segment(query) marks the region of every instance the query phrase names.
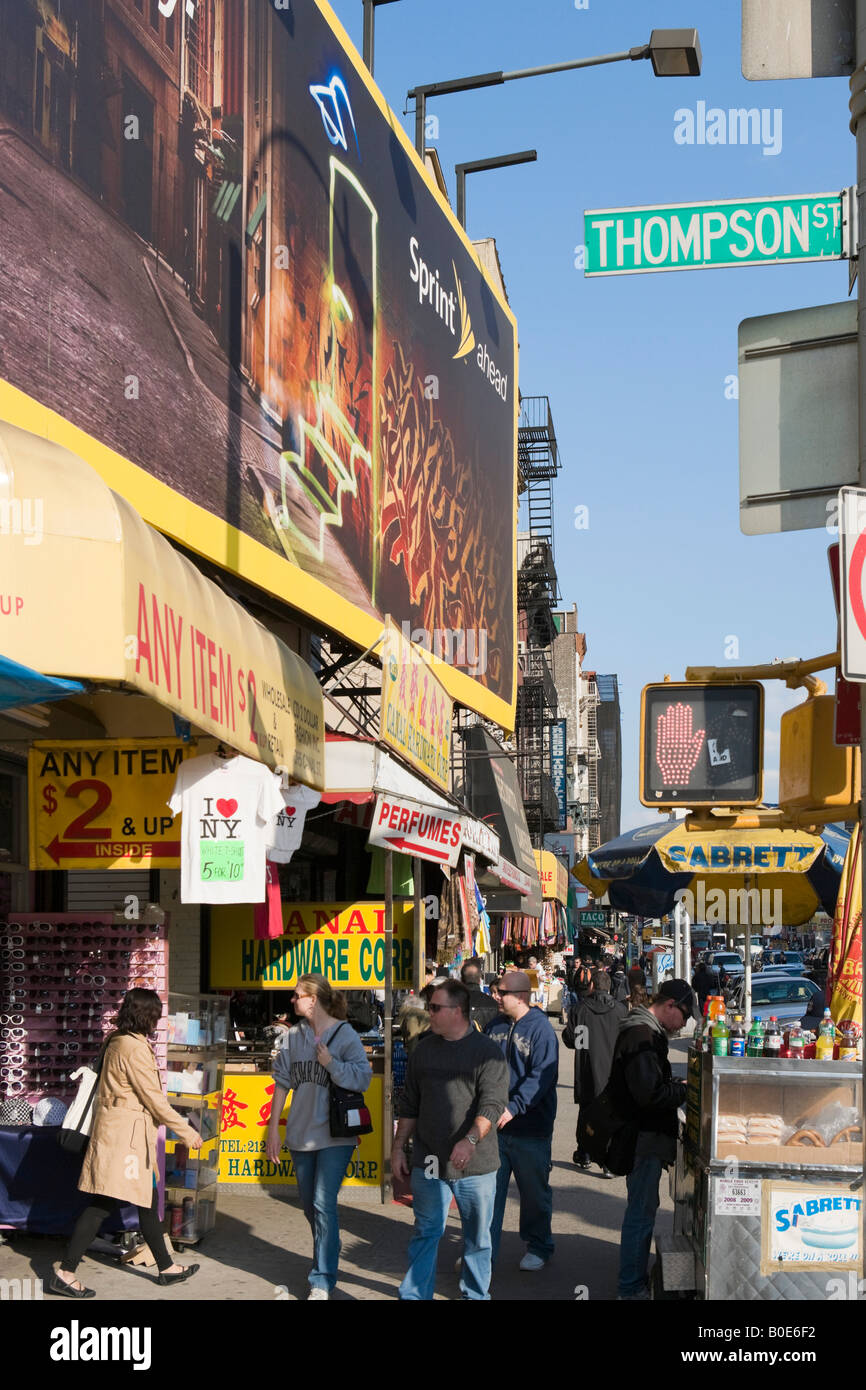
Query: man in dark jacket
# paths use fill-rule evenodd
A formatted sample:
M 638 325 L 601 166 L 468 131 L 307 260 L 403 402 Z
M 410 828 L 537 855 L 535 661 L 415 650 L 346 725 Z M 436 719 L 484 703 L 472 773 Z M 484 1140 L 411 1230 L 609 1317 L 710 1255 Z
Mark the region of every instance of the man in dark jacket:
M 610 989 L 610 979 L 604 971 L 597 970 L 593 975 L 592 992 L 575 1002 L 562 1036 L 565 1046 L 575 1049 L 574 1082 L 574 1100 L 580 1106 L 588 1106 L 605 1088 L 610 1072 L 618 1030 L 621 1022 L 629 1014 L 626 1003 L 614 1001 Z M 572 1160 L 583 1170 L 591 1168 L 591 1159 L 580 1147 L 579 1141 Z M 601 1175 L 608 1178 L 613 1175 L 603 1166 Z
M 668 1037 L 678 1033 L 695 1011 L 695 995 L 686 980 L 676 979 L 664 982 L 648 1008 L 634 1008 L 621 1024 L 614 1051 L 610 1092 L 617 1114 L 636 1123 L 638 1131 L 634 1165 L 627 1178 L 628 1202 L 622 1227 L 618 1295 L 619 1300 L 648 1300 L 647 1275 L 662 1169 L 676 1160 L 677 1110 L 686 1097 L 686 1083 L 673 1079 L 668 1056 Z
M 698 964 L 693 976 L 693 987 L 697 995 L 699 1008 L 702 1013 L 707 997 L 711 994 L 717 992 L 717 975 L 709 969 L 706 959 L 702 957 Z
M 559 1051 L 557 1037 L 545 1013 L 540 1008 L 530 1007 L 531 981 L 523 971 L 507 972 L 500 982 L 500 1018 L 487 1026 L 485 1036 L 501 1047 L 509 1070 L 509 1101 L 498 1123 L 500 1163 L 491 1233 L 494 1266 L 498 1253 L 510 1177 L 513 1171 L 520 1196 L 520 1236 L 528 1245 L 519 1267 L 525 1271 L 539 1271 L 555 1251 L 551 1229 L 553 1200 L 550 1184 L 552 1138 L 556 1109 Z
M 465 963 L 461 970 L 461 980 L 470 993 L 470 1020 L 482 1033 L 488 1024 L 499 1017 L 498 1003 L 481 989 L 481 967 L 479 962 L 473 960 Z

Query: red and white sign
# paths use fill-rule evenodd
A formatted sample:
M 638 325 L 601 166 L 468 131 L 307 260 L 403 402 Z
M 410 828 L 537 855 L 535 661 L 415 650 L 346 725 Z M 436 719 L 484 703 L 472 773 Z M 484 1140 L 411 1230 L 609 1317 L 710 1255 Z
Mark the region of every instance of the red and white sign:
M 529 875 L 504 858 L 500 858 L 498 862 L 489 871 L 498 878 L 503 887 L 514 889 L 525 897 L 531 892 L 532 881 Z
M 866 683 L 866 490 L 846 486 L 839 493 L 841 662 L 842 674 L 848 681 Z
M 500 844 L 499 837 L 493 829 L 484 822 L 472 817 L 465 817 L 463 827 L 463 849 L 480 854 L 492 863 L 496 863 L 500 857 Z
M 463 818 L 446 808 L 433 807 L 381 792 L 377 798 L 368 843 L 374 845 L 455 867 L 457 863 L 463 839 Z
M 834 733 L 834 743 L 838 746 L 860 746 L 861 736 L 861 686 L 848 680 L 839 672 L 836 679 Z M 828 558 L 838 619 L 840 612 L 840 546 L 838 542 L 828 547 Z

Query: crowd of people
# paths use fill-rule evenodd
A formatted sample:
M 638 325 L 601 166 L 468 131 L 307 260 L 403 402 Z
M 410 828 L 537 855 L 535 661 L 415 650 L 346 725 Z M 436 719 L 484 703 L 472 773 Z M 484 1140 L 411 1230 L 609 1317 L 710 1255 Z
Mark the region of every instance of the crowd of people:
M 427 962 L 427 983 L 419 998 L 409 994 L 399 1012 L 399 1028 L 408 1056 L 405 1079 L 398 1098 L 391 1158 L 392 1178 L 411 1190 L 414 1222 L 399 1299 L 428 1300 L 434 1297 L 438 1246 L 453 1198 L 463 1227 L 459 1290 L 466 1301 L 488 1300 L 512 1175 L 519 1195 L 519 1232 L 525 1247 L 520 1270 L 540 1271 L 554 1254 L 552 1152 L 559 1070 L 559 1039 L 544 1008 L 534 1007 L 543 971 L 531 957 L 525 970 L 507 967 L 485 980 L 480 960 L 464 963 L 457 980 Z M 667 981 L 650 1000 L 642 968 L 626 973 L 624 959 L 608 969 L 577 956 L 565 982 L 563 1042 L 574 1051 L 574 1095 L 579 1107 L 575 1163 L 580 1170 L 598 1162 L 603 1176 L 612 1176 L 598 1145 L 597 1105 L 616 1115 L 616 1173 L 627 1175 L 628 1198 L 621 1232 L 618 1298 L 648 1299 L 648 1265 L 662 1169 L 675 1158 L 677 1112 L 686 1086 L 672 1078 L 667 1041 L 696 1013 L 695 995 L 686 980 Z M 313 1236 L 313 1263 L 308 1278 L 310 1300 L 328 1301 L 337 1281 L 340 1245 L 337 1197 L 357 1141 L 333 1126 L 334 1093 L 364 1096 L 373 1070 L 358 1033 L 347 1020 L 347 999 L 321 975 L 302 975 L 291 997 L 295 1024 L 280 1018 L 273 1072 L 275 1088 L 266 1142 L 267 1158 L 277 1162 L 284 1142 L 293 1161 L 302 1206 Z M 104 1217 L 123 1200 L 138 1204 L 142 1229 L 156 1259 L 160 1284 L 189 1279 L 200 1267 L 173 1263 L 157 1218 L 154 1144 L 158 1124 L 166 1124 L 193 1150 L 201 1139 L 164 1099 L 149 1041 L 163 1007 L 154 993 L 133 989 L 120 1009 L 117 1030 L 106 1043 L 90 1143 L 79 1186 L 91 1196 L 48 1291 L 76 1299 L 95 1296 L 76 1279 L 76 1267 Z M 143 1147 L 132 1174 L 128 1155 L 140 1122 Z M 281 1115 L 290 1092 L 293 1100 L 286 1120 Z

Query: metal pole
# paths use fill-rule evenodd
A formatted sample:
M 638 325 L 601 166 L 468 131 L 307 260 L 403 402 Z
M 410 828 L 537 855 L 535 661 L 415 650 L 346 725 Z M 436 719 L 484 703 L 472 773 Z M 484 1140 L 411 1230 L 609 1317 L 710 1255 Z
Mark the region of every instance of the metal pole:
M 426 918 L 421 899 L 421 884 L 422 860 L 415 855 L 413 862 L 414 903 L 413 926 L 414 944 L 412 990 L 419 997 L 425 983 L 426 937 Z
M 426 93 L 417 88 L 414 93 L 415 103 L 415 149 L 423 161 L 425 157 Z
M 389 850 L 385 857 L 385 970 L 383 1116 L 382 1133 L 383 1155 L 382 1198 L 383 1205 L 389 1198 L 391 1185 L 390 1156 L 393 1133 L 393 1107 L 392 1100 L 393 1078 L 392 1036 L 393 988 L 393 855 Z
M 363 60 L 372 77 L 374 69 L 374 47 L 375 7 L 374 0 L 363 0 Z
M 744 988 L 743 1006 L 744 1010 L 744 1021 L 748 1021 L 751 1014 L 752 980 L 751 945 L 751 904 L 750 895 L 752 880 L 752 876 L 748 874 L 744 876 L 745 894 L 745 909 L 746 913 L 745 928 Z
M 856 0 L 856 35 L 855 70 L 850 80 L 851 94 L 850 107 L 852 114 L 851 127 L 856 137 L 858 227 L 857 240 L 858 270 L 858 363 L 859 487 L 866 487 L 866 0 Z M 866 697 L 861 702 L 861 846 L 863 842 L 862 832 L 866 831 Z M 861 889 L 866 903 L 866 854 L 861 853 Z M 862 1082 L 866 1085 L 866 1053 L 864 1053 Z M 866 1131 L 864 1133 L 863 1167 L 866 1168 Z
M 456 172 L 456 218 L 465 231 L 466 224 L 465 209 L 465 191 L 466 171 L 465 167 L 458 166 Z

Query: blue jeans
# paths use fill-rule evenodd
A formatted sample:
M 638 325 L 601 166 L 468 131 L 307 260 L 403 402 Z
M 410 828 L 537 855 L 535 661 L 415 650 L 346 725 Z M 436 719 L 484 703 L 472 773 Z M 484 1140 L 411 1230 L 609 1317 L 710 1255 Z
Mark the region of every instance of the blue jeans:
M 551 1160 L 551 1137 L 509 1135 L 507 1125 L 498 1135 L 500 1158 L 492 1230 L 492 1258 L 495 1263 L 498 1254 L 510 1177 L 514 1174 L 520 1197 L 519 1233 L 531 1253 L 546 1261 L 555 1253 L 551 1229 L 553 1203 L 550 1182 Z
M 638 1159 L 627 1179 L 628 1201 L 621 1231 L 621 1242 L 618 1292 L 620 1297 L 629 1297 L 646 1289 L 648 1265 L 656 1214 L 659 1204 L 659 1187 L 663 1166 L 660 1158 L 651 1156 Z
M 456 1201 L 461 1219 L 464 1243 L 463 1270 L 460 1287 L 463 1298 L 475 1301 L 488 1300 L 491 1271 L 491 1228 L 497 1176 L 495 1172 L 451 1180 L 426 1177 L 423 1168 L 415 1167 L 411 1173 L 415 1231 L 408 1247 L 409 1268 L 400 1286 L 399 1297 L 403 1300 L 431 1300 L 434 1294 L 438 1245 L 446 1226 L 452 1193 Z
M 314 1242 L 314 1263 L 308 1278 L 311 1287 L 324 1289 L 330 1292 L 336 1284 L 340 1246 L 337 1206 L 338 1193 L 355 1148 L 354 1142 L 343 1145 L 303 1152 L 291 1151 L 302 1207 L 313 1232 Z

